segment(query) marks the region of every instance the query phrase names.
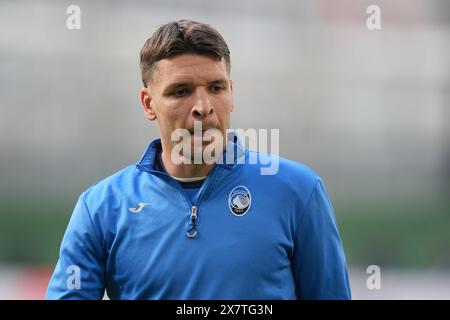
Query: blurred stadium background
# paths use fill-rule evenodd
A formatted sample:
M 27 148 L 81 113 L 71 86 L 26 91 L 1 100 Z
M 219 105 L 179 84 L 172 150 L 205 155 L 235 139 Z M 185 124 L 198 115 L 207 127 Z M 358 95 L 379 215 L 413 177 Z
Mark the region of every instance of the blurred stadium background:
M 78 195 L 92 183 L 139 159 L 148 141 L 157 136 L 156 126 L 144 118 L 137 95 L 140 88 L 139 50 L 157 26 L 171 20 L 186 18 L 207 22 L 216 27 L 230 44 L 236 108 L 232 115 L 232 128 L 280 128 L 280 155 L 308 164 L 323 177 L 333 202 L 351 273 L 354 299 L 450 299 L 450 40 L 450 2 L 443 0 L 382 1 L 378 0 L 262 1 L 254 0 L 226 1 L 208 0 L 173 1 L 2 1 L 0 5 L 0 299 L 41 299 L 58 256 L 59 244 Z M 381 269 L 381 290 L 369 290 L 366 286 L 366 267 L 377 264 Z M 368 31 L 366 8 L 373 3 L 381 8 L 381 30 Z M 81 7 L 81 30 L 68 30 L 66 9 L 71 3 Z

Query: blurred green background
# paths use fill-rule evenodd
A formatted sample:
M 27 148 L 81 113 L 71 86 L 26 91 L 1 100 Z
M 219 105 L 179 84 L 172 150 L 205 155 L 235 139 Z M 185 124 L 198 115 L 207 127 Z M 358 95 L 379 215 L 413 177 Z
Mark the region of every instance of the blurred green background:
M 335 204 L 335 210 L 349 266 L 367 266 L 375 263 L 387 267 L 412 268 L 450 268 L 450 214 L 450 201 L 416 202 L 412 200 L 406 203 L 376 202 L 369 200 L 367 202 L 343 203 Z M 0 216 L 0 261 L 19 264 L 53 265 L 57 262 L 59 246 L 77 198 L 77 195 L 70 199 L 47 199 L 27 197 L 25 201 L 21 198 L 13 196 L 7 199 L 2 199 L 3 210 L 15 213 Z

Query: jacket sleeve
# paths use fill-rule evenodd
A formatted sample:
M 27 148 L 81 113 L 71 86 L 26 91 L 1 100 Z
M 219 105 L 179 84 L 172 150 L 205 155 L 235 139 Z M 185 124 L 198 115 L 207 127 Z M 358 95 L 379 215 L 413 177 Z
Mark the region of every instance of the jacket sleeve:
M 299 299 L 315 300 L 316 299 L 351 299 L 351 295 L 345 258 L 342 244 L 337 227 L 333 209 L 322 181 L 318 179 L 308 201 L 304 210 L 303 214 L 299 216 L 299 220 L 295 237 L 293 261 L 293 272 L 296 283 L 296 292 Z
M 46 299 L 102 299 L 104 295 L 105 283 L 106 255 L 101 244 L 101 239 L 98 231 L 93 224 L 91 216 L 82 195 L 78 200 L 63 238 L 60 250 L 59 259 L 49 283 L 46 295 Z

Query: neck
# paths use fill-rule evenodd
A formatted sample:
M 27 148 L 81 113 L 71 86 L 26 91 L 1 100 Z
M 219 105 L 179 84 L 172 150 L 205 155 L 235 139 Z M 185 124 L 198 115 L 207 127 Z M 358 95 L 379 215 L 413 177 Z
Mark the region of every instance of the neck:
M 192 178 L 203 177 L 207 176 L 214 166 L 214 164 L 175 164 L 171 161 L 170 152 L 166 152 L 163 147 L 163 151 L 161 155 L 161 159 L 163 163 L 165 169 L 170 176 L 181 178 Z

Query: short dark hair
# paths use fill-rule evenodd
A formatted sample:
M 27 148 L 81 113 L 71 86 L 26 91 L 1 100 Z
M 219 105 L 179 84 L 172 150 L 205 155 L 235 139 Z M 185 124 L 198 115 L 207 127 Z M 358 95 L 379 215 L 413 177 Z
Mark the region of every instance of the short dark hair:
M 191 53 L 209 56 L 218 60 L 225 59 L 228 74 L 231 70 L 230 55 L 230 51 L 225 41 L 218 31 L 209 25 L 191 20 L 181 20 L 171 22 L 161 25 L 145 43 L 140 53 L 140 65 L 143 84 L 147 87 L 147 81 L 149 80 L 157 62 L 163 59 L 180 54 Z

